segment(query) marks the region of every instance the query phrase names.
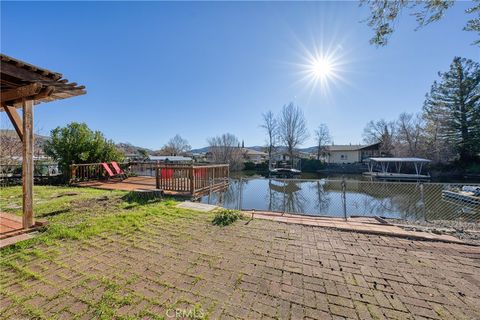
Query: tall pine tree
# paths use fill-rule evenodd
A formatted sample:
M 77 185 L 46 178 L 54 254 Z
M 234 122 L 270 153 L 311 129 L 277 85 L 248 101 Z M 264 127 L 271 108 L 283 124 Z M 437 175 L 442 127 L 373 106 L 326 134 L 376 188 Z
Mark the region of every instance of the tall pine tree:
M 431 144 L 440 145 L 449 145 L 458 153 L 461 162 L 468 163 L 477 158 L 480 151 L 480 65 L 473 61 L 465 58 L 455 57 L 448 72 L 439 72 L 440 80 L 434 82 L 424 104 L 424 115 L 427 122 L 427 127 L 434 127 L 436 132 L 435 139 Z

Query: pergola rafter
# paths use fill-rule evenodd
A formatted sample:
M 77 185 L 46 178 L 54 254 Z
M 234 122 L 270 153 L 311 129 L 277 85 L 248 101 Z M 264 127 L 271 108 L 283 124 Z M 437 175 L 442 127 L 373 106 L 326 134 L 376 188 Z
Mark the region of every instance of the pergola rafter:
M 33 212 L 33 174 L 34 170 L 33 155 L 34 136 L 33 135 L 33 106 L 35 104 L 69 98 L 87 93 L 84 86 L 78 86 L 77 83 L 69 83 L 67 79 L 63 79 L 62 74 L 38 67 L 0 53 L 0 112 L 5 111 L 22 143 L 22 177 L 23 199 L 23 227 L 26 229 L 31 227 L 35 224 Z M 16 108 L 22 108 L 22 116 L 21 118 Z

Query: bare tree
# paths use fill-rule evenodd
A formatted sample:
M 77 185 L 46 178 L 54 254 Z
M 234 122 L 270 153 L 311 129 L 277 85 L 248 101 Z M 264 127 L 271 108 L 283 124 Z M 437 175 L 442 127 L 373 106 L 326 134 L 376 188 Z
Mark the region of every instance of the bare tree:
M 281 141 L 287 149 L 288 154 L 293 161 L 294 154 L 297 147 L 303 143 L 309 136 L 305 118 L 302 110 L 297 106 L 292 103 L 284 106 L 280 115 L 278 122 L 279 130 L 278 129 L 279 137 Z
M 326 124 L 320 124 L 318 128 L 315 131 L 315 136 L 317 143 L 317 160 L 320 160 L 320 157 L 326 146 L 328 144 L 331 142 L 331 138 L 328 127 Z
M 272 155 L 273 151 L 274 153 L 276 143 L 278 139 L 278 124 L 276 119 L 275 116 L 272 111 L 268 111 L 268 112 L 262 114 L 262 117 L 263 123 L 261 126 L 265 131 L 267 135 L 267 148 L 269 159 L 269 168 L 271 163 Z
M 226 133 L 219 136 L 213 137 L 208 139 L 209 148 L 209 152 L 211 155 L 212 160 L 216 163 L 228 163 L 231 170 L 240 170 L 243 165 L 243 157 L 242 150 L 239 146 L 239 142 L 236 136 L 230 133 Z
M 21 164 L 22 150 L 22 143 L 16 132 L 12 130 L 0 130 L 0 173 L 9 173 Z
M 426 123 L 425 128 L 426 141 L 425 142 L 426 156 L 430 159 L 437 163 L 445 163 L 455 158 L 456 153 L 452 144 L 446 142 L 443 137 L 442 132 L 444 117 L 440 112 L 429 114 L 424 114 L 423 117 Z
M 172 156 L 183 155 L 189 151 L 191 150 L 191 146 L 189 145 L 187 140 L 182 138 L 181 136 L 177 134 L 167 142 L 167 144 L 161 149 L 159 153 L 162 155 L 167 155 Z
M 7 172 L 12 170 L 21 165 L 22 152 L 23 146 L 22 142 L 15 131 L 12 129 L 0 129 L 0 172 Z M 39 157 L 44 156 L 43 147 L 47 138 L 40 135 L 41 130 L 37 128 L 34 133 L 34 156 Z
M 404 156 L 418 156 L 423 155 L 424 147 L 424 122 L 422 118 L 419 114 L 415 114 L 402 113 L 399 117 L 396 124 L 397 128 L 397 136 L 399 148 L 404 150 L 398 150 L 397 154 Z
M 380 150 L 381 154 L 386 155 L 392 155 L 394 149 L 394 145 L 395 123 L 382 119 L 377 121 L 370 121 L 366 126 L 363 134 L 365 142 L 371 144 L 376 143 L 380 143 Z

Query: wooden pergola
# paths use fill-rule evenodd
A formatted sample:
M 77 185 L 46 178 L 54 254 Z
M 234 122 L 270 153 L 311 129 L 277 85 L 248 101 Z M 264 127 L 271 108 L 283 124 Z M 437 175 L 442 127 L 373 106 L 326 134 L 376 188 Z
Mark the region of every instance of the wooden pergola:
M 22 152 L 22 178 L 23 200 L 23 228 L 27 229 L 35 225 L 33 210 L 33 175 L 34 171 L 33 150 L 34 143 L 33 128 L 33 106 L 43 102 L 47 102 L 74 97 L 86 93 L 85 87 L 70 82 L 59 73 L 35 66 L 0 53 L 0 95 L 1 99 L 0 112 L 5 112 L 10 120 L 23 145 Z M 20 107 L 22 110 L 22 118 L 17 111 Z

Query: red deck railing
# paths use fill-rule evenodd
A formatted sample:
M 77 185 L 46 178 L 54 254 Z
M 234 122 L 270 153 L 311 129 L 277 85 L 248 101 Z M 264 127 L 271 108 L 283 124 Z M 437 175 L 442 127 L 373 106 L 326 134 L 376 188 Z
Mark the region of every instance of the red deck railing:
M 229 177 L 229 164 L 215 164 L 217 165 L 187 166 L 181 166 L 177 165 L 173 166 L 167 165 L 158 165 L 156 168 L 156 185 L 157 189 L 184 192 L 188 192 L 193 195 L 210 191 L 215 191 L 228 187 Z

